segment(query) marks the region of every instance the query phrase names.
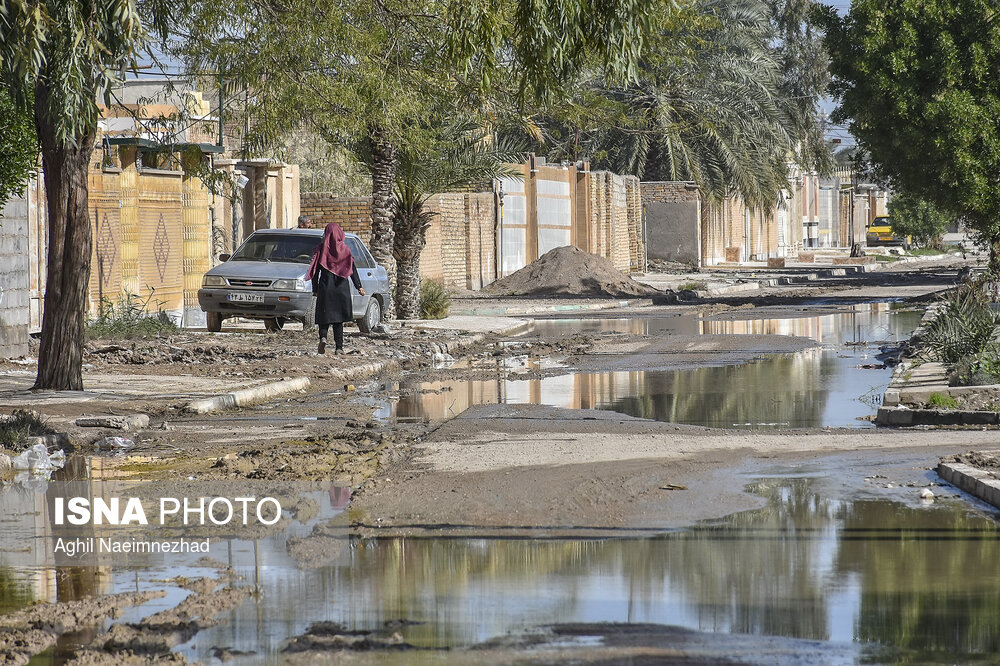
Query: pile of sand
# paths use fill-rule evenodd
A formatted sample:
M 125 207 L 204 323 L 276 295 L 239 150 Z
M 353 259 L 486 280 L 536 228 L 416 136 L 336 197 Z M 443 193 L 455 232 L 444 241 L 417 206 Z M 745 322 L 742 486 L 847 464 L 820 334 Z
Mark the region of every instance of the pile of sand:
M 566 246 L 553 249 L 518 271 L 495 282 L 483 290 L 493 295 L 521 295 L 542 296 L 553 295 L 621 297 L 626 296 L 650 296 L 658 291 L 635 281 L 615 268 L 608 259 L 589 253 L 572 246 Z

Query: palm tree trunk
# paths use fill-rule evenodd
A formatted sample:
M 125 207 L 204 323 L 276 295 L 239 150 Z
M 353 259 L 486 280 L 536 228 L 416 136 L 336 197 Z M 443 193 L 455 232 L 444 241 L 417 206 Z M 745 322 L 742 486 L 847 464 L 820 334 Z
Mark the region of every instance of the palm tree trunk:
M 426 231 L 429 226 L 429 214 L 423 211 L 422 203 L 408 209 L 398 208 L 394 220 L 395 233 L 393 251 L 397 264 L 398 273 L 395 294 L 396 310 L 398 319 L 420 319 L 420 256 L 426 242 Z
M 995 277 L 1000 276 L 1000 236 L 994 236 L 990 239 L 989 248 L 988 273 Z
M 389 292 L 392 293 L 396 278 L 396 266 L 393 254 L 394 245 L 393 222 L 393 188 L 396 176 L 397 154 L 395 146 L 387 140 L 381 128 L 372 126 L 368 136 L 371 158 L 372 194 L 372 222 L 369 246 L 375 260 L 387 270 L 389 281 Z M 385 319 L 394 318 L 395 303 L 390 303 L 383 314 Z
M 88 169 L 96 134 L 93 126 L 76 138 L 76 144 L 57 138 L 53 127 L 42 110 L 49 108 L 47 84 L 41 83 L 35 87 L 36 103 L 36 129 L 42 152 L 48 214 L 48 265 L 41 338 L 35 389 L 82 390 L 82 353 L 91 265 L 92 232 L 88 209 Z

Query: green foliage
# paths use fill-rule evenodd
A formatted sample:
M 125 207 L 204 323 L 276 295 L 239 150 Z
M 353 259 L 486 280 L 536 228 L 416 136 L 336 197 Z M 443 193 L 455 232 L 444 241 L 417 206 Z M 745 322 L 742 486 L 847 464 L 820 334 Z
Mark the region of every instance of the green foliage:
M 997 357 L 997 330 L 1000 325 L 1000 312 L 994 310 L 990 297 L 979 287 L 973 285 L 955 289 L 944 298 L 942 308 L 937 315 L 927 326 L 922 336 L 923 345 L 931 356 L 944 363 L 954 364 L 967 359 L 977 359 L 987 353 Z
M 84 0 L 0 0 L 0 77 L 15 104 L 22 109 L 28 108 L 33 102 L 41 107 L 35 112 L 51 131 L 56 142 L 76 144 L 77 140 L 95 127 L 98 119 L 97 95 L 108 90 L 119 79 L 121 70 L 131 64 L 138 49 L 144 44 L 144 34 L 135 3 L 130 0 L 102 0 L 97 4 Z
M 5 88 L 0 84 L 0 118 L 4 119 L 0 124 L 0 208 L 12 196 L 21 192 L 29 175 L 33 172 L 36 163 L 38 151 L 33 121 L 30 113 L 16 106 Z
M 595 168 L 633 174 L 645 180 L 693 180 L 714 200 L 736 192 L 753 205 L 770 206 L 787 186 L 787 161 L 794 154 L 808 167 L 826 170 L 832 163 L 816 113 L 816 103 L 825 86 L 825 58 L 816 34 L 808 29 L 804 8 L 813 4 L 808 0 L 695 0 L 676 7 L 660 5 L 654 15 L 645 55 L 639 62 L 635 79 L 624 85 L 596 75 L 580 79 L 571 102 L 548 107 L 533 140 L 537 152 L 546 152 L 550 159 L 574 159 L 589 154 Z
M 978 357 L 969 357 L 954 364 L 949 375 L 949 384 L 953 386 L 978 386 L 1000 384 L 1000 358 L 988 352 L 988 353 Z
M 707 285 L 703 282 L 692 281 L 681 284 L 677 287 L 677 291 L 683 291 L 690 290 L 695 291 L 705 289 Z
M 957 409 L 959 405 L 958 401 L 949 395 L 937 392 L 933 392 L 929 397 L 926 405 L 931 408 L 950 409 Z
M 964 216 L 971 227 L 982 233 L 991 244 L 991 269 L 1000 268 L 1000 259 L 992 246 L 1000 239 L 1000 189 L 995 185 L 1000 166 L 1000 78 L 995 75 L 1000 56 L 1000 24 L 995 3 L 978 0 L 855 0 L 848 15 L 841 18 L 829 7 L 824 18 L 834 80 L 830 89 L 840 103 L 833 120 L 847 122 L 860 147 L 870 155 L 876 176 L 897 191 L 907 192 Z
M 37 412 L 26 410 L 14 410 L 11 415 L 0 417 L 0 449 L 17 452 L 23 451 L 26 438 L 54 433 L 54 431 L 41 417 Z
M 425 280 L 421 282 L 420 299 L 420 319 L 442 319 L 447 317 L 450 309 L 451 299 L 450 293 L 440 282 L 433 280 Z
M 947 226 L 954 221 L 954 217 L 940 210 L 931 202 L 923 198 L 903 192 L 895 195 L 889 204 L 889 212 L 893 234 L 912 236 L 913 240 L 919 244 L 940 247 L 941 238 Z
M 149 313 L 148 308 L 152 294 L 144 300 L 133 294 L 128 294 L 116 302 L 103 299 L 98 317 L 88 324 L 86 332 L 89 339 L 124 339 L 149 338 L 176 332 L 178 328 L 161 309 L 155 316 Z

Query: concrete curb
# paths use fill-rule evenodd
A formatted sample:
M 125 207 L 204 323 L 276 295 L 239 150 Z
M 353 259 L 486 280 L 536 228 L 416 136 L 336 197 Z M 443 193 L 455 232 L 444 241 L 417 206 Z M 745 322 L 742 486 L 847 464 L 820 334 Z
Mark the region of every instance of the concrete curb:
M 334 379 L 347 382 L 367 379 L 382 372 L 398 370 L 401 365 L 396 361 L 378 361 L 340 370 L 331 370 L 331 375 Z M 432 343 L 430 347 L 433 353 L 456 355 L 461 353 L 466 349 L 487 340 L 489 335 L 482 333 L 465 336 L 461 339 L 442 343 Z
M 595 311 L 630 307 L 641 304 L 648 305 L 652 302 L 651 298 L 647 299 L 617 300 L 604 303 L 556 305 L 544 306 L 520 307 L 515 306 L 498 308 L 476 308 L 461 310 L 451 310 L 454 315 L 488 315 L 492 316 L 521 315 L 581 311 Z
M 1000 412 L 926 409 L 902 409 L 881 407 L 876 414 L 875 424 L 885 426 L 904 427 L 922 425 L 995 425 L 1000 424 Z
M 192 401 L 184 407 L 184 411 L 198 414 L 202 414 L 251 405 L 281 395 L 306 389 L 311 385 L 308 377 L 297 377 L 251 388 L 239 390 L 209 398 Z
M 378 361 L 339 370 L 331 370 L 331 377 L 336 380 L 348 382 L 364 379 L 388 370 L 394 370 L 399 368 L 399 363 L 395 361 Z
M 950 462 L 940 462 L 937 468 L 938 475 L 947 482 L 961 489 L 994 506 L 1000 508 L 1000 480 L 996 479 L 991 473 L 962 463 Z

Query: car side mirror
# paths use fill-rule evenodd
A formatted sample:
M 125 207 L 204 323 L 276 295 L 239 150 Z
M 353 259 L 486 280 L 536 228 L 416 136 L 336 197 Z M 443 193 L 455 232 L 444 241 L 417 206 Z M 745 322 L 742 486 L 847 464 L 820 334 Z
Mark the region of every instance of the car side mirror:
M 231 258 L 231 254 L 220 254 L 218 259 L 222 262 L 227 262 Z

